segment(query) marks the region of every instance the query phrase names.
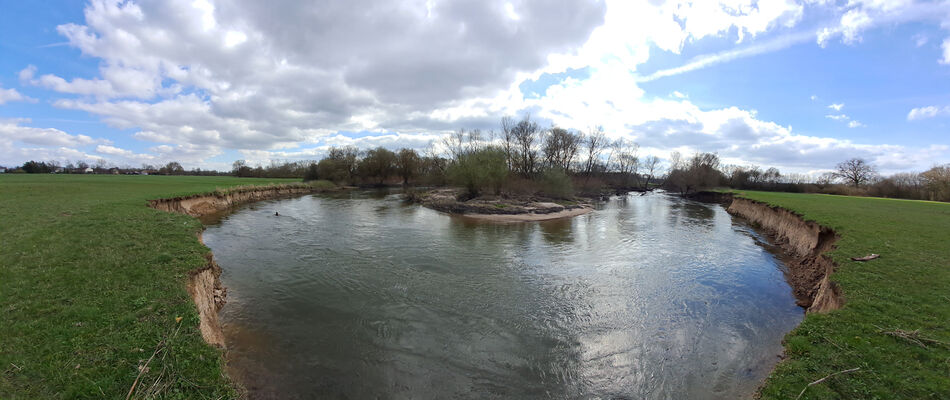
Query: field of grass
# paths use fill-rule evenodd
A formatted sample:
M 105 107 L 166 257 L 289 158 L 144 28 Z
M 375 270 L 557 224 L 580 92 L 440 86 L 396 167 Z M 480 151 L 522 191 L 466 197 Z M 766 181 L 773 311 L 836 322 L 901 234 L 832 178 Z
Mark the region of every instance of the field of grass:
M 917 201 L 802 194 L 754 192 L 739 192 L 744 197 L 783 207 L 837 231 L 841 238 L 831 256 L 839 266 L 832 279 L 840 283 L 846 300 L 845 308 L 826 314 L 809 314 L 801 325 L 786 336 L 787 359 L 772 373 L 761 392 L 763 398 L 794 399 L 809 383 L 834 373 L 855 368 L 860 370 L 837 375 L 807 389 L 802 398 L 825 399 L 950 399 L 950 204 Z M 872 253 L 880 254 L 882 258 L 864 263 L 850 261 L 849 257 L 866 255 Z
M 234 394 L 222 372 L 220 352 L 202 342 L 198 328 L 198 316 L 186 289 L 187 272 L 204 265 L 207 249 L 195 239 L 202 226 L 195 218 L 153 210 L 145 206 L 148 199 L 207 192 L 237 185 L 293 182 L 297 180 L 269 180 L 249 178 L 211 177 L 51 175 L 5 175 L 0 175 L 0 379 L 0 399 L 121 398 L 125 398 L 147 360 L 156 354 L 138 381 L 138 395 L 150 391 L 164 398 L 196 399 L 230 397 Z

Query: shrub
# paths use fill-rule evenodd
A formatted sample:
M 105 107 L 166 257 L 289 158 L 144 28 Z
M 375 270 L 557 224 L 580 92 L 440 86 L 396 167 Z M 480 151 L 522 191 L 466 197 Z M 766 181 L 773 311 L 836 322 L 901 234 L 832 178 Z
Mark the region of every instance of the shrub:
M 549 168 L 543 172 L 540 179 L 541 187 L 541 192 L 548 197 L 560 199 L 568 199 L 573 198 L 574 194 L 573 184 L 570 177 L 566 174 L 564 170 L 559 168 Z
M 499 149 L 493 147 L 489 147 L 478 151 L 460 155 L 455 163 L 448 167 L 447 176 L 450 182 L 466 189 L 466 195 L 470 198 L 477 197 L 483 190 L 491 190 L 494 194 L 498 194 L 506 180 L 508 173 L 505 153 Z

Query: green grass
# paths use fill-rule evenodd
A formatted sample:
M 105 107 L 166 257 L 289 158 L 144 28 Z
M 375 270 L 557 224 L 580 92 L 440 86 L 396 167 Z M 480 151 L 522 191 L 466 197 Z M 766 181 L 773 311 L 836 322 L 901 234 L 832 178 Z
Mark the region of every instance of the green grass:
M 0 175 L 0 363 L 0 399 L 124 398 L 138 375 L 138 366 L 150 357 L 164 338 L 167 343 L 138 383 L 145 390 L 153 385 L 161 398 L 228 398 L 235 395 L 222 371 L 220 352 L 204 343 L 200 335 L 196 310 L 186 290 L 187 272 L 205 265 L 206 248 L 195 239 L 202 226 L 195 218 L 153 210 L 145 206 L 148 199 L 207 192 L 238 185 L 294 182 L 290 180 L 243 179 L 228 177 L 103 176 L 62 175 Z
M 842 370 L 861 368 L 856 372 L 838 375 L 808 389 L 802 398 L 825 399 L 888 399 L 901 398 L 924 399 L 950 399 L 950 204 L 918 201 L 805 194 L 742 192 L 741 196 L 789 209 L 838 232 L 841 238 L 831 256 L 839 266 L 832 278 L 841 285 L 846 301 L 844 308 L 827 314 L 809 314 L 800 326 L 785 336 L 787 359 L 776 368 L 761 391 L 763 398 L 794 399 L 808 383 Z M 908 339 L 884 334 L 898 329 L 909 331 L 918 330 L 923 346 Z M 882 258 L 864 263 L 850 261 L 849 257 L 866 255 L 870 253 L 880 254 Z

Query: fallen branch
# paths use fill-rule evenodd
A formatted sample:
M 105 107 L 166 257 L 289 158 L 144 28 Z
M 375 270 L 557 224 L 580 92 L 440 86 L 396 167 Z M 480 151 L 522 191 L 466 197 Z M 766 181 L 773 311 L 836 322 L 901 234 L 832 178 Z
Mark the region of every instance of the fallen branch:
M 859 371 L 860 367 L 850 369 L 841 371 L 829 375 L 810 383 L 804 388 L 796 398 L 796 400 L 800 399 L 807 389 L 812 386 L 819 384 L 832 377 L 837 375 Z
M 154 352 L 146 362 L 144 365 L 138 367 L 139 373 L 133 383 L 127 395 L 126 400 L 129 400 L 132 396 L 139 381 L 143 374 L 147 372 L 149 364 L 160 351 L 163 347 L 165 343 L 165 338 L 158 343 Z
M 879 258 L 881 256 L 877 254 L 871 254 L 864 257 L 851 257 L 850 259 L 853 261 L 857 261 L 861 262 L 868 261 Z
M 925 343 L 928 343 L 932 345 L 939 345 L 948 346 L 948 343 L 920 336 L 920 330 L 918 329 L 910 331 L 899 329 L 892 331 L 887 331 L 875 325 L 879 330 L 880 333 L 909 341 L 923 348 L 928 348 Z

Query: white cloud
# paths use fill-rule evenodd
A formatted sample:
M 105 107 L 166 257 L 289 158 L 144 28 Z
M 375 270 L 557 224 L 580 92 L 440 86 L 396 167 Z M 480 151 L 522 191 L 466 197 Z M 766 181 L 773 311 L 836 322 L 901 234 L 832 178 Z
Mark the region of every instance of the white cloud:
M 810 98 L 811 101 L 816 101 L 818 98 L 818 96 L 816 95 L 811 95 Z
M 926 119 L 935 117 L 940 116 L 950 115 L 950 106 L 938 107 L 940 106 L 926 106 L 924 107 L 914 108 L 909 112 L 907 116 L 907 120 L 912 121 Z
M 848 123 L 848 127 L 851 128 L 855 128 L 863 127 L 867 126 L 857 120 L 853 120 Z
M 0 105 L 7 103 L 7 102 L 18 101 L 35 102 L 36 100 L 24 95 L 20 93 L 14 89 L 4 89 L 0 86 Z
M 910 21 L 932 21 L 940 23 L 945 29 L 950 27 L 950 3 L 942 1 L 890 0 L 850 0 L 840 8 L 844 11 L 835 24 L 820 29 L 817 36 L 817 41 L 820 46 L 824 47 L 835 38 L 839 38 L 844 44 L 853 44 L 861 41 L 863 32 L 881 25 L 897 24 Z M 916 37 L 915 41 L 921 45 L 921 37 Z
M 72 135 L 57 129 L 49 128 L 39 128 L 24 126 L 20 123 L 28 123 L 30 120 L 0 120 L 0 138 L 4 138 L 7 141 L 17 141 L 23 143 L 42 146 L 79 147 L 99 143 L 107 143 L 108 141 L 97 139 L 84 135 Z
M 831 104 L 827 106 L 830 109 L 832 109 L 836 111 L 840 111 L 844 106 L 844 104 L 842 103 L 838 103 L 834 104 Z
M 939 64 L 950 65 L 950 38 L 948 38 L 943 41 L 941 45 L 942 53 L 942 57 L 939 61 Z
M 849 120 L 848 116 L 844 114 L 837 114 L 835 115 L 827 115 L 825 116 L 826 118 L 838 121 L 844 121 Z

